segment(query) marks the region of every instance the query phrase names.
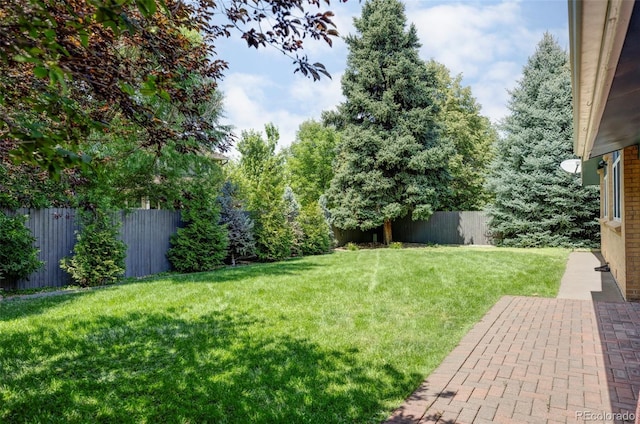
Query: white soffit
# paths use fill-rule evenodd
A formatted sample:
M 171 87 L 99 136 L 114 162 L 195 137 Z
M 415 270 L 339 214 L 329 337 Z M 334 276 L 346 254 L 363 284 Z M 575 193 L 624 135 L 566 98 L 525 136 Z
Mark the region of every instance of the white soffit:
M 574 86 L 574 131 L 575 135 L 574 152 L 585 159 L 589 158 L 604 110 L 625 38 L 634 3 L 628 0 L 612 0 L 608 1 L 598 0 L 569 0 L 570 33 L 572 52 L 572 78 Z

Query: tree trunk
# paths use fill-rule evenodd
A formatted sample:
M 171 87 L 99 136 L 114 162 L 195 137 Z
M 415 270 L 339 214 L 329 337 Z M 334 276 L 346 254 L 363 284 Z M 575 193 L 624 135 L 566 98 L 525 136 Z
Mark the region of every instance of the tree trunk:
M 383 232 L 383 240 L 385 245 L 389 245 L 392 241 L 392 224 L 390 220 L 389 219 L 385 219 L 384 223 Z

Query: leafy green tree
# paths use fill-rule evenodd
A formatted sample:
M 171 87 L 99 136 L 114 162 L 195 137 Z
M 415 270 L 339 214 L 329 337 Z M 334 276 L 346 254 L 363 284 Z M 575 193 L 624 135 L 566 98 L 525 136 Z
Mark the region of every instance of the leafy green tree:
M 195 272 L 210 271 L 222 264 L 227 255 L 228 241 L 228 236 L 226 227 L 220 224 L 221 217 L 220 206 L 215 195 L 202 186 L 194 186 L 186 196 L 186 204 L 181 217 L 185 227 L 178 229 L 176 234 L 171 237 L 171 247 L 167 253 L 167 257 L 174 268 L 180 272 Z
M 490 194 L 486 188 L 486 181 L 492 156 L 493 145 L 497 139 L 497 132 L 488 119 L 480 114 L 481 107 L 473 96 L 470 87 L 462 87 L 462 75 L 452 77 L 447 67 L 431 59 L 427 64 L 437 77 L 438 102 L 440 111 L 438 119 L 442 126 L 443 136 L 453 143 L 454 152 L 449 158 L 449 170 L 451 174 L 450 191 L 441 202 L 440 210 L 480 210 L 490 201 Z
M 20 208 L 31 208 L 35 209 L 53 207 L 69 207 L 73 205 L 73 192 L 70 181 L 75 172 L 71 171 L 63 172 L 59 179 L 52 179 L 48 173 L 37 167 L 26 164 L 16 164 L 9 160 L 9 156 L 0 152 L 0 209 L 14 210 Z
M 550 34 L 546 33 L 523 69 L 523 75 L 516 88 L 512 91 L 509 106 L 511 113 L 504 120 L 501 129 L 504 134 L 497 142 L 489 186 L 495 194 L 494 204 L 489 208 L 491 217 L 490 226 L 496 242 L 503 245 L 527 247 L 542 246 L 592 246 L 598 241 L 598 227 L 596 219 L 599 211 L 598 192 L 592 187 L 582 187 L 579 175 L 565 173 L 559 166 L 561 161 L 574 157 L 572 151 L 573 130 L 571 81 L 567 54 Z
M 296 135 L 296 139 L 287 150 L 286 163 L 287 173 L 290 185 L 300 201 L 302 205 L 316 203 L 329 187 L 333 174 L 333 163 L 336 147 L 339 142 L 339 135 L 335 129 L 310 119 L 301 124 Z
M 13 156 L 55 173 L 67 167 L 87 162 L 91 158 L 78 148 L 91 131 L 109 130 L 111 120 L 119 114 L 146 133 L 140 141 L 161 148 L 167 141 L 179 139 L 170 120 L 161 119 L 142 97 L 167 100 L 186 115 L 196 113 L 187 99 L 207 95 L 209 90 L 190 92 L 179 83 L 192 74 L 217 81 L 229 64 L 216 58 L 216 40 L 221 37 L 230 37 L 237 29 L 249 47 L 274 46 L 286 54 L 295 56 L 296 70 L 315 79 L 328 74 L 323 65 L 311 62 L 301 52 L 308 38 L 331 43 L 331 38 L 337 35 L 330 11 L 312 13 L 307 9 L 321 7 L 317 0 L 296 0 L 284 2 L 257 0 L 248 7 L 245 0 L 210 1 L 150 0 L 70 0 L 64 1 L 4 0 L 0 17 L 0 119 L 0 139 L 15 142 Z M 193 34 L 199 34 L 203 43 L 193 44 Z M 128 54 L 131 49 L 139 54 Z
M 449 174 L 447 170 L 452 147 L 442 136 L 438 123 L 438 105 L 435 99 L 436 76 L 419 57 L 419 43 L 416 30 L 412 24 L 407 30 L 403 4 L 397 0 L 370 0 L 363 5 L 361 17 L 353 21 L 358 34 L 346 37 L 349 52 L 346 71 L 342 79 L 342 86 L 346 101 L 338 106 L 337 111 L 325 115 L 325 121 L 336 125 L 342 136 L 335 161 L 334 176 L 327 194 L 335 226 L 346 229 L 357 228 L 365 230 L 384 225 L 384 243 L 392 242 L 392 221 L 410 214 L 413 219 L 428 219 L 442 204 L 442 199 L 448 195 Z
M 84 169 L 82 174 L 87 180 L 85 186 L 76 188 L 80 191 L 93 190 L 101 190 L 104 195 L 112 200 L 112 208 L 138 207 L 142 198 L 147 199 L 151 205 L 165 209 L 181 209 L 184 205 L 183 194 L 193 186 L 206 186 L 212 192 L 219 190 L 221 170 L 219 156 L 206 142 L 201 143 L 196 138 L 184 141 L 192 146 L 185 151 L 183 142 L 168 141 L 159 151 L 153 148 L 139 146 L 135 131 L 131 132 L 125 126 L 119 127 L 108 135 L 95 134 L 82 146 L 93 158 L 92 165 Z M 215 107 L 220 112 L 222 106 L 219 102 Z M 217 118 L 210 117 L 210 126 Z M 214 136 L 218 129 L 212 129 Z
M 161 143 L 156 143 L 154 132 L 117 109 L 109 112 L 108 127 L 89 128 L 87 137 L 77 142 L 77 148 L 92 161 L 79 169 L 66 169 L 57 175 L 58 179 L 49 178 L 48 172 L 26 163 L 14 164 L 9 153 L 17 143 L 5 139 L 0 147 L 0 161 L 4 166 L 4 172 L 0 172 L 0 185 L 8 187 L 0 196 L 0 203 L 27 206 L 72 205 L 80 200 L 87 191 L 101 190 L 102 197 L 110 198 L 112 208 L 140 205 L 140 198 L 146 198 L 155 206 L 166 208 L 181 208 L 181 194 L 185 179 L 198 179 L 203 183 L 210 180 L 209 175 L 218 168 L 216 152 L 229 144 L 230 127 L 219 124 L 222 108 L 222 95 L 215 89 L 216 81 L 195 71 L 184 72 L 173 88 L 182 92 L 181 101 L 161 96 L 140 96 L 135 100 L 166 126 L 168 138 Z M 145 52 L 143 48 L 136 45 L 121 44 L 119 55 L 136 63 Z M 186 32 L 182 54 L 187 56 L 202 45 L 202 37 Z M 70 96 L 80 94 L 76 86 L 70 86 Z M 89 109 L 96 104 L 87 104 Z
M 248 208 L 255 223 L 254 234 L 256 241 L 256 250 L 258 258 L 262 260 L 278 260 L 291 256 L 294 239 L 293 230 L 287 219 L 287 213 L 284 198 L 285 185 L 283 157 L 274 151 L 280 135 L 274 125 L 268 123 L 265 127 L 266 141 L 258 131 L 246 131 L 242 133 L 242 138 L 238 143 L 237 148 L 241 155 L 236 177 L 248 199 Z
M 237 258 L 254 254 L 255 250 L 255 241 L 253 233 L 254 224 L 244 207 L 237 193 L 237 186 L 230 181 L 226 181 L 223 185 L 219 199 L 221 206 L 221 210 L 220 223 L 225 226 L 227 230 L 229 243 L 227 255 L 230 259 L 233 266 L 235 266 Z
M 92 131 L 87 141 L 80 143 L 81 150 L 93 158 L 90 178 L 105 181 L 104 188 L 110 188 L 115 208 L 139 204 L 141 198 L 147 199 L 152 205 L 164 208 L 180 208 L 182 204 L 181 196 L 187 179 L 192 185 L 213 184 L 209 189 L 218 191 L 219 185 L 219 166 L 216 156 L 218 150 L 224 150 L 230 141 L 230 127 L 220 124 L 224 99 L 216 87 L 216 81 L 197 72 L 185 72 L 182 79 L 174 84 L 184 95 L 179 102 L 162 96 L 140 97 L 138 102 L 142 104 L 166 125 L 169 138 L 160 144 L 151 139 L 155 135 L 143 126 L 131 121 L 122 113 L 116 113 L 111 121 L 109 131 Z M 197 50 L 203 43 L 201 34 L 184 31 L 185 42 L 184 51 Z M 140 57 L 145 51 L 137 46 L 128 46 L 122 54 L 133 59 Z

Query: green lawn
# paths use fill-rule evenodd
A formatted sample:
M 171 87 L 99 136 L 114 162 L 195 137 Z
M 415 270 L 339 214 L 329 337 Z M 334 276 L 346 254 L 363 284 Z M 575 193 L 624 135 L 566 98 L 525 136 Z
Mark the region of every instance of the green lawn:
M 380 422 L 409 395 L 495 302 L 504 295 L 555 296 L 569 251 L 556 249 L 522 250 L 514 249 L 441 247 L 437 248 L 361 250 L 184 276 L 170 276 L 58 297 L 0 302 L 0 422 L 235 423 L 359 423 Z

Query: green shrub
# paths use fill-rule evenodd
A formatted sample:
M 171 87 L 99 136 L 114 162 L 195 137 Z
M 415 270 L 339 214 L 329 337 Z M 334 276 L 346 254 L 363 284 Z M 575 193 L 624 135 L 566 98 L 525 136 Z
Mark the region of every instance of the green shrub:
M 212 270 L 222 264 L 227 255 L 228 239 L 226 227 L 220 224 L 220 205 L 211 195 L 201 190 L 191 194 L 186 203 L 187 207 L 182 213 L 182 220 L 186 227 L 178 229 L 176 234 L 171 237 L 171 247 L 167 253 L 167 257 L 175 270 L 186 273 L 208 271 Z
M 258 258 L 263 261 L 276 261 L 291 257 L 295 236 L 293 229 L 279 209 L 265 211 L 262 215 L 254 212 L 255 228 L 255 233 Z
M 60 262 L 61 268 L 70 274 L 74 282 L 84 287 L 104 285 L 114 283 L 124 275 L 125 269 L 126 247 L 125 243 L 118 239 L 118 223 L 114 221 L 114 215 L 101 209 L 80 212 L 81 229 L 77 234 L 77 241 L 73 249 L 73 256 L 69 258 L 63 258 Z
M 359 248 L 357 244 L 350 242 L 345 245 L 346 250 L 351 251 L 355 251 L 359 250 Z
M 401 249 L 403 248 L 403 244 L 400 242 L 391 242 L 388 247 L 391 249 Z
M 300 247 L 303 255 L 311 255 L 327 253 L 331 247 L 331 240 L 330 227 L 325 219 L 320 206 L 317 204 L 311 204 L 303 208 L 298 218 L 298 222 L 303 234 Z
M 11 217 L 7 216 L 4 212 L 0 211 L 0 283 L 12 283 L 22 278 L 26 278 L 41 267 L 43 263 L 38 260 L 38 249 L 33 246 L 35 239 L 28 228 L 25 227 L 26 216 L 19 215 Z

